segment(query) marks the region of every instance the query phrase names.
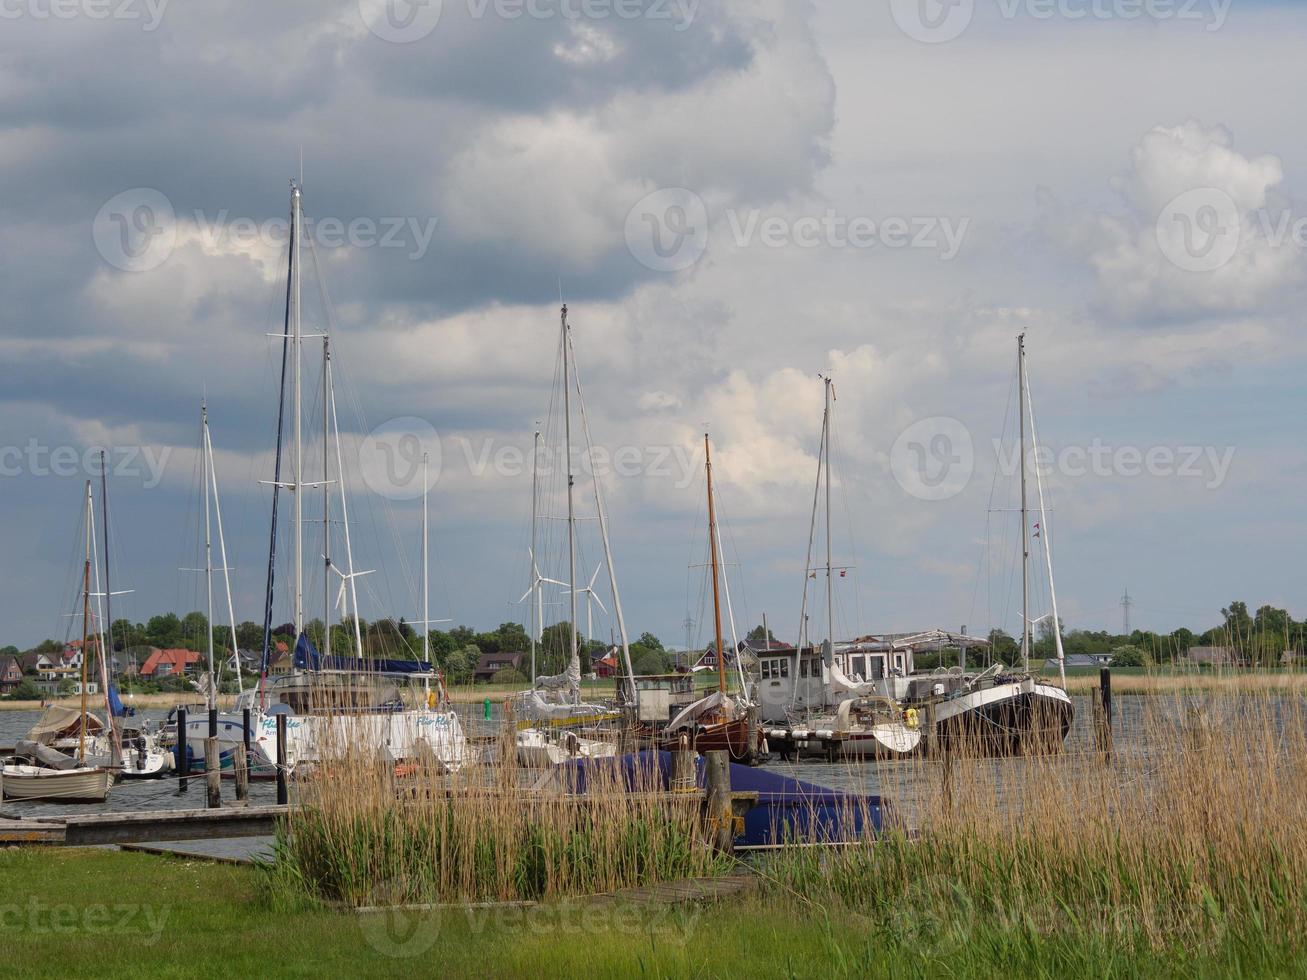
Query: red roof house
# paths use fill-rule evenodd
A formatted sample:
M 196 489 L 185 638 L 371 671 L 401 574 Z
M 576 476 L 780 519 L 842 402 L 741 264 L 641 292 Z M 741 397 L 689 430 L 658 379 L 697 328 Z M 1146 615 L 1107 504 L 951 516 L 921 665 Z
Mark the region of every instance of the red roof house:
M 202 655 L 197 652 L 184 649 L 168 649 L 153 651 L 140 670 L 142 677 L 157 678 L 187 673 L 190 667 L 200 661 Z

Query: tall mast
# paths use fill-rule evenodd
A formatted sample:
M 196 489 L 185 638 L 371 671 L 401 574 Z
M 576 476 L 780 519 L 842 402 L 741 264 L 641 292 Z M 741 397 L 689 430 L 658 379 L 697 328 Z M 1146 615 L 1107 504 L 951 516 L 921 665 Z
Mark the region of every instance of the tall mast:
M 536 651 L 538 630 L 542 627 L 542 596 L 538 573 L 538 545 L 537 530 L 538 508 L 538 475 L 539 445 L 541 436 L 540 423 L 538 419 L 534 435 L 532 463 L 532 493 L 531 570 L 530 568 L 532 590 L 530 651 L 531 663 L 531 681 L 533 689 L 536 681 Z
M 579 647 L 577 633 L 577 590 L 574 498 L 574 476 L 572 465 L 570 433 L 570 381 L 567 307 L 564 303 L 560 313 L 563 353 L 563 364 L 565 452 L 567 471 L 567 496 L 570 606 L 571 642 L 571 657 L 579 662 Z
M 291 341 L 293 356 L 293 480 L 292 491 L 294 495 L 294 622 L 296 644 L 304 628 L 303 596 L 303 527 L 302 520 L 303 498 L 302 490 L 303 480 L 302 414 L 301 395 L 302 386 L 301 263 L 297 253 L 301 234 L 302 205 L 301 188 L 297 183 L 292 191 L 292 239 L 296 244 L 292 252 L 291 279 L 291 295 L 293 302 Z
M 207 412 L 207 404 L 202 402 L 202 463 L 204 494 L 205 572 L 207 603 L 206 616 L 207 620 L 206 635 L 207 660 L 209 679 L 208 708 L 211 710 L 216 707 L 217 676 L 215 672 L 213 629 L 213 571 L 211 537 L 211 526 L 210 447 Z
M 1025 670 L 1029 671 L 1030 653 L 1029 582 L 1029 532 L 1027 496 L 1026 432 L 1025 374 L 1024 367 L 1025 357 L 1024 334 L 1017 337 L 1018 351 L 1019 413 L 1020 427 L 1021 530 L 1022 550 L 1022 624 L 1021 653 Z
M 828 376 L 825 380 L 825 406 L 823 431 L 824 447 L 826 526 L 826 564 L 828 620 L 828 637 L 833 651 L 835 640 L 835 625 L 833 615 L 832 539 L 831 514 L 831 460 L 830 443 L 832 388 L 832 381 Z
M 93 504 L 91 490 L 91 482 L 88 478 L 86 486 L 85 523 L 86 551 L 84 569 L 83 608 L 83 624 L 81 654 L 81 714 L 79 732 L 78 759 L 85 764 L 86 720 L 88 707 L 87 700 L 87 649 L 89 634 L 89 610 Z
M 232 595 L 230 581 L 230 569 L 225 548 L 225 538 L 221 513 L 219 489 L 217 483 L 211 435 L 206 423 L 205 433 L 208 450 L 209 468 L 208 475 L 212 488 L 214 516 L 218 535 L 220 567 L 223 573 L 224 591 L 226 598 L 230 636 L 234 660 L 238 692 L 243 694 L 242 666 L 238 641 L 236 635 L 236 621 L 234 615 L 234 601 Z
M 428 538 L 429 534 L 428 503 L 428 471 L 429 453 L 423 453 L 423 502 L 422 525 L 422 584 L 423 596 L 422 609 L 423 631 L 423 663 L 430 663 L 429 638 L 429 549 Z
M 324 627 L 323 650 L 324 656 L 331 656 L 331 608 L 330 585 L 331 558 L 330 541 L 330 526 L 329 425 L 330 419 L 324 406 L 323 417 L 323 523 L 324 547 Z M 330 359 L 329 337 L 323 336 L 323 376 L 325 380 Z
M 1040 537 L 1045 554 L 1048 579 L 1055 650 L 1062 687 L 1066 687 L 1064 648 L 1061 635 L 1061 622 L 1058 614 L 1057 599 L 1052 566 L 1050 533 L 1047 518 L 1041 472 L 1037 466 L 1035 470 L 1040 519 Z M 1028 376 L 1023 356 L 1021 365 L 1026 399 L 1025 406 L 1029 417 L 1032 448 L 1038 459 L 1039 445 Z
M 324 411 L 329 407 L 332 422 L 331 426 L 334 437 L 341 500 L 343 533 L 348 571 L 344 576 L 344 581 L 348 582 L 350 596 L 357 658 L 363 659 L 363 649 L 356 584 L 356 579 L 360 573 L 355 572 L 353 562 L 351 537 L 349 527 L 347 496 L 345 488 L 337 411 L 330 362 L 328 360 L 324 384 L 326 394 L 324 400 Z
M 105 581 L 104 589 L 105 597 L 105 620 L 107 627 L 110 651 L 113 649 L 112 618 L 111 600 L 112 594 L 110 572 L 109 531 L 108 514 L 107 479 L 107 465 L 106 452 L 101 449 L 101 486 L 102 490 L 101 507 L 102 512 L 103 562 Z
M 719 692 L 725 692 L 725 656 L 723 645 L 719 591 L 719 570 L 717 544 L 717 530 L 713 492 L 709 437 L 705 432 L 705 459 L 708 505 L 709 540 L 711 559 L 714 611 L 715 641 L 715 657 L 717 665 Z

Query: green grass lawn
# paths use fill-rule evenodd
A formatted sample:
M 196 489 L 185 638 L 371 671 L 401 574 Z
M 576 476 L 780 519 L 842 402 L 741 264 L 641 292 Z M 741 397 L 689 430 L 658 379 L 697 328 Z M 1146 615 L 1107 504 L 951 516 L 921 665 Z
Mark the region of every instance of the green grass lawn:
M 1303 959 L 1290 950 L 1250 949 L 1231 939 L 1197 955 L 1181 949 L 1140 954 L 1128 943 L 1062 931 L 1039 930 L 1028 922 L 992 923 L 960 906 L 955 921 L 944 922 L 906 915 L 867 914 L 839 905 L 823 910 L 777 890 L 711 907 L 597 909 L 574 903 L 524 910 L 364 916 L 308 906 L 295 907 L 275 898 L 259 870 L 107 850 L 14 849 L 0 852 L 0 967 L 9 976 L 422 976 L 687 976 L 691 977 L 1140 976 L 1206 977 L 1307 975 Z

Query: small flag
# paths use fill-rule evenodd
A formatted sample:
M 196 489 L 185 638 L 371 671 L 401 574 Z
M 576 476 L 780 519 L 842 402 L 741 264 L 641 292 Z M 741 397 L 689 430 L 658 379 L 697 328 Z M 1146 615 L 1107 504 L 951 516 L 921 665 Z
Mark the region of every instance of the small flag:
M 841 570 L 840 577 L 842 578 L 846 577 L 847 571 L 848 570 Z
M 810 573 L 809 578 L 815 580 L 817 577 L 817 573 L 814 571 Z
M 1034 537 L 1039 539 L 1040 535 L 1041 526 L 1038 522 L 1034 524 Z

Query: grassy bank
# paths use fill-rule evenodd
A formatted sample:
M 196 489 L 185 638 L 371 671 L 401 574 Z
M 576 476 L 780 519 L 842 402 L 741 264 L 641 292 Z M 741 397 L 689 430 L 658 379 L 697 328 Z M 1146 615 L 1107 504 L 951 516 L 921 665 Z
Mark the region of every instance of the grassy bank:
M 961 903 L 947 919 L 913 917 L 908 907 L 883 908 L 870 893 L 854 909 L 843 903 L 809 905 L 778 888 L 753 898 L 707 907 L 598 910 L 563 904 L 497 912 L 454 912 L 363 917 L 310 905 L 290 906 L 273 902 L 261 871 L 101 850 L 0 851 L 0 933 L 8 976 L 192 977 L 209 975 L 316 976 L 508 976 L 806 977 L 1173 976 L 1200 977 L 1307 976 L 1307 963 L 1281 936 L 1255 947 L 1229 932 L 1200 947 L 1133 948 L 1129 942 L 1074 928 L 1051 933 L 1035 921 L 989 920 Z

